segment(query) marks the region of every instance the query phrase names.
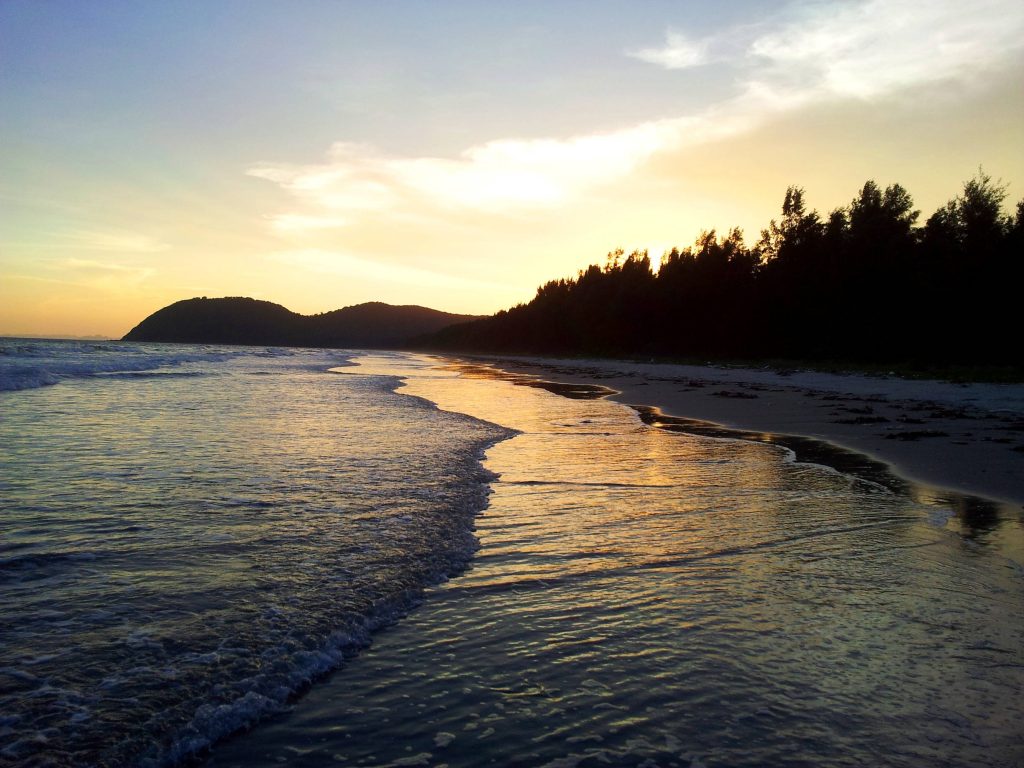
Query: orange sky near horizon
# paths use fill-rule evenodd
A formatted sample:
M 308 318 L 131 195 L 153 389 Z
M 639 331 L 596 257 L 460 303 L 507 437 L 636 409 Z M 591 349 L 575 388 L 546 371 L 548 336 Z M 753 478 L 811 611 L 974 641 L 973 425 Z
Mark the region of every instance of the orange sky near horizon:
M 743 227 L 749 244 L 778 212 L 787 185 L 805 186 L 809 203 L 823 213 L 848 203 L 864 181 L 899 182 L 911 192 L 924 220 L 981 168 L 1008 184 L 1008 207 L 1024 196 L 1024 7 L 1007 0 L 941 0 L 923 7 L 908 0 L 693 4 L 686 10 L 659 3 L 525 4 L 513 11 L 486 4 L 442 2 L 431 12 L 409 1 L 378 6 L 298 3 L 286 14 L 277 3 L 176 3 L 173 17 L 165 7 L 12 1 L 0 9 L 0 334 L 121 336 L 152 311 L 185 297 L 243 295 L 270 300 L 307 315 L 372 300 L 484 315 L 529 299 L 542 282 L 574 274 L 616 248 L 649 250 L 655 263 L 665 249 L 690 245 L 702 229 Z

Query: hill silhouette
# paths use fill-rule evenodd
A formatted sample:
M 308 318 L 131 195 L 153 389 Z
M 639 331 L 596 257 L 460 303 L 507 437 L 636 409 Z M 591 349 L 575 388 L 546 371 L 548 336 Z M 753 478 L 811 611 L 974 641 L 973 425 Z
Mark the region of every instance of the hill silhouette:
M 122 338 L 127 341 L 321 347 L 392 348 L 401 346 L 411 337 L 434 333 L 452 324 L 478 319 L 474 316 L 453 314 L 415 305 L 396 306 L 378 302 L 365 303 L 311 316 L 301 315 L 275 303 L 243 297 L 211 298 L 202 297 L 179 301 L 157 311 L 145 319 Z

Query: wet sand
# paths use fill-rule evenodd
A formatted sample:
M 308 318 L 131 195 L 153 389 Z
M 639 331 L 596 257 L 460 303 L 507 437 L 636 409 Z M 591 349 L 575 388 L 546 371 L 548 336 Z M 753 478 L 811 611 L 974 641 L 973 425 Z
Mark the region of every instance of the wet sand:
M 751 440 L 778 443 L 817 463 L 829 443 L 748 429 L 742 432 L 633 405 L 652 429 L 643 428 L 630 410 L 603 401 L 617 380 L 547 367 L 508 372 L 522 361 L 457 362 L 410 359 L 360 359 L 361 371 L 402 376 L 404 393 L 519 432 L 486 452 L 484 467 L 495 474 L 488 506 L 476 520 L 480 548 L 465 574 L 428 591 L 423 604 L 279 717 L 214 749 L 208 768 L 247 768 L 254 765 L 452 766 L 744 766 L 871 765 L 987 768 L 1020 764 L 1021 638 L 1021 507 L 983 503 L 968 510 L 894 493 L 857 479 L 864 466 L 842 474 L 791 462 Z M 666 402 L 647 395 L 659 383 L 621 373 L 623 391 L 616 400 Z M 713 401 L 759 402 L 767 393 L 732 384 L 704 388 L 759 395 L 755 398 L 709 395 Z M 719 441 L 668 434 L 706 430 Z M 868 474 L 887 465 L 869 461 Z
M 905 479 L 920 485 L 1024 505 L 1024 384 L 963 384 L 850 374 L 644 363 L 627 361 L 474 356 L 463 360 L 522 376 L 519 383 L 548 388 L 570 397 L 603 396 L 636 407 L 646 422 L 668 429 L 781 443 L 792 449 L 802 461 L 816 461 L 893 486 Z

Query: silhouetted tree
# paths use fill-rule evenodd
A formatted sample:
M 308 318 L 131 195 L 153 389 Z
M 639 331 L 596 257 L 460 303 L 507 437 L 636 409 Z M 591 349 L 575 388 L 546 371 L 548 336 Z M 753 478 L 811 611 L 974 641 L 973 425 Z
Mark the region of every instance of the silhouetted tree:
M 666 252 L 655 275 L 646 252 L 611 251 L 602 267 L 592 265 L 574 278 L 546 282 L 532 301 L 478 322 L 450 328 L 431 338 L 433 344 L 451 348 L 526 352 L 733 357 L 785 356 L 873 361 L 1024 363 L 1022 345 L 1001 340 L 1019 335 L 1018 294 L 1024 275 L 1024 200 L 1010 217 L 1001 213 L 1007 187 L 980 171 L 955 198 L 931 215 L 922 227 L 910 193 L 898 183 L 882 189 L 875 181 L 867 180 L 847 207 L 835 209 L 824 219 L 807 205 L 802 187 L 787 188 L 780 217 L 771 221 L 752 250 L 736 228 L 721 238 L 715 230 L 702 231 L 692 246 Z

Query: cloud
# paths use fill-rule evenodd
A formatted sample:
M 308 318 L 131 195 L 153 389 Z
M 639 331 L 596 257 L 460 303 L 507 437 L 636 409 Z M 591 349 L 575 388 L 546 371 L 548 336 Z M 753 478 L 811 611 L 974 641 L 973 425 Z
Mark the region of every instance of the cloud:
M 68 258 L 49 262 L 45 267 L 52 272 L 58 272 L 69 282 L 94 286 L 116 291 L 137 287 L 157 273 L 154 268 L 140 265 L 75 258 Z
M 345 225 L 353 216 L 387 212 L 408 205 L 451 211 L 468 210 L 493 214 L 508 214 L 560 205 L 590 189 L 621 177 L 655 154 L 679 143 L 681 136 L 677 120 L 644 123 L 622 131 L 563 139 L 503 139 L 471 147 L 455 158 L 390 156 L 366 146 L 341 142 L 333 145 L 324 164 L 315 165 L 262 164 L 247 171 L 252 176 L 275 182 L 311 209 L 304 212 L 280 214 L 272 218 L 275 231 L 295 233 Z
M 267 257 L 270 261 L 322 274 L 343 276 L 348 279 L 366 279 L 389 284 L 398 283 L 422 287 L 437 287 L 463 289 L 496 288 L 494 283 L 421 269 L 416 267 L 384 263 L 377 259 L 335 250 L 315 249 L 300 249 L 271 253 Z
M 785 16 L 727 30 L 697 41 L 670 30 L 664 47 L 629 52 L 630 56 L 672 69 L 712 63 L 730 66 L 735 74 L 733 90 L 715 103 L 693 114 L 640 123 L 617 130 L 565 138 L 501 139 L 473 145 L 454 157 L 398 156 L 361 143 L 335 142 L 322 164 L 263 163 L 247 170 L 248 175 L 273 182 L 289 193 L 297 207 L 270 217 L 274 232 L 284 237 L 305 236 L 346 227 L 376 217 L 388 221 L 465 213 L 524 216 L 569 205 L 625 179 L 654 157 L 755 129 L 774 117 L 816 103 L 853 99 L 881 99 L 911 88 L 955 81 L 976 84 L 989 72 L 1018 66 L 1024 38 L 1024 5 L 1017 0 L 861 0 L 793 4 Z
M 75 249 L 112 252 L 157 253 L 170 250 L 170 245 L 148 235 L 122 230 L 108 231 L 86 230 L 81 230 L 61 235 L 61 239 L 70 247 Z
M 272 229 L 279 233 L 287 234 L 292 233 L 301 234 L 325 230 L 335 229 L 346 226 L 348 219 L 339 216 L 323 215 L 309 215 L 290 213 L 269 216 Z
M 277 183 L 300 203 L 303 209 L 270 216 L 272 229 L 280 235 L 309 235 L 326 229 L 339 228 L 368 216 L 385 215 L 393 222 L 396 215 L 440 215 L 470 212 L 498 216 L 518 216 L 570 204 L 594 190 L 615 183 L 657 154 L 731 135 L 745 128 L 744 116 L 733 110 L 711 110 L 701 115 L 647 122 L 617 131 L 559 139 L 501 139 L 468 148 L 455 158 L 393 156 L 365 146 L 342 143 L 333 145 L 324 164 L 315 165 L 263 164 L 248 170 L 249 175 Z
M 655 48 L 649 48 L 627 51 L 627 56 L 671 70 L 684 69 L 702 65 L 708 62 L 708 50 L 711 40 L 694 41 L 677 32 L 671 30 L 666 33 L 666 42 L 663 47 Z
M 900 89 L 956 79 L 968 82 L 998 67 L 1005 67 L 1024 47 L 1024 5 L 1014 0 L 880 0 L 835 1 L 791 4 L 787 12 L 777 19 L 727 30 L 696 41 L 670 29 L 664 47 L 627 51 L 627 55 L 671 70 L 715 62 L 736 68 L 743 95 L 764 96 L 771 93 L 796 105 L 815 98 L 846 97 L 866 99 L 884 96 Z
M 55 251 L 73 252 L 88 251 L 116 253 L 149 254 L 161 253 L 171 250 L 172 246 L 165 242 L 144 234 L 123 230 L 94 230 L 81 229 L 72 231 L 48 233 L 44 240 L 26 242 L 6 241 L 2 243 L 5 248 L 38 251 Z
M 277 183 L 301 200 L 314 201 L 326 210 L 364 212 L 371 212 L 389 209 L 398 202 L 392 175 L 371 146 L 339 142 L 331 146 L 327 163 L 314 165 L 262 164 L 249 169 L 248 175 Z M 299 216 L 287 221 L 293 229 L 300 229 L 303 222 Z M 312 217 L 307 222 L 320 227 L 321 217 Z
M 745 63 L 751 88 L 866 99 L 883 96 L 904 88 L 951 80 L 971 81 L 1008 62 L 1024 46 L 1024 4 L 1002 0 L 936 0 L 926 3 L 904 0 L 867 0 L 857 3 L 814 5 L 793 21 L 759 35 L 749 43 Z

